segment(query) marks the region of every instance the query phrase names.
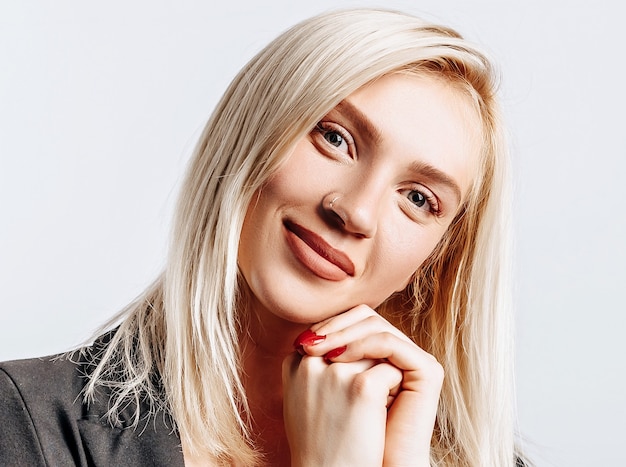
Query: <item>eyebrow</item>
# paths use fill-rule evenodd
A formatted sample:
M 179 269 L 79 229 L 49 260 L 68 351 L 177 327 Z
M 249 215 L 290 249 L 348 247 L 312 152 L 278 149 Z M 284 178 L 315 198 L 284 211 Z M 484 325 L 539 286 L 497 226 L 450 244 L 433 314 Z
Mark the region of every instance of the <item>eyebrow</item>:
M 359 132 L 359 133 L 363 134 L 374 143 L 378 144 L 382 139 L 381 131 L 373 124 L 365 114 L 354 105 L 347 100 L 343 100 L 336 106 L 334 110 L 339 112 L 349 118 Z
M 366 115 L 353 104 L 347 100 L 343 100 L 334 109 L 347 117 L 355 126 L 358 131 L 365 134 L 368 139 L 377 144 L 382 140 L 382 133 L 369 119 Z M 410 165 L 409 170 L 414 173 L 427 178 L 433 182 L 443 186 L 453 192 L 456 197 L 459 204 L 462 199 L 462 193 L 458 184 L 448 175 L 439 169 L 430 164 L 420 161 L 416 161 Z
M 460 203 L 462 199 L 462 194 L 459 185 L 448 175 L 439 169 L 427 163 L 419 161 L 416 161 L 411 164 L 409 168 L 411 171 L 425 177 L 435 183 L 443 186 L 453 192 L 457 198 L 457 201 Z

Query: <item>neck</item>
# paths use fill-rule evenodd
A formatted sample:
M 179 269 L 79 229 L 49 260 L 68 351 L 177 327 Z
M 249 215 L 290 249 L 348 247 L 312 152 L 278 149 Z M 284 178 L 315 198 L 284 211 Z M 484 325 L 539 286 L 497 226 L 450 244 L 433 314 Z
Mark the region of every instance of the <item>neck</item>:
M 242 352 L 243 380 L 258 445 L 264 452 L 269 465 L 289 465 L 289 449 L 284 430 L 282 398 L 282 362 L 287 355 L 294 352 L 293 341 L 309 325 L 293 323 L 280 319 L 257 303 L 248 303 L 242 311 L 247 318 L 247 325 L 240 338 Z

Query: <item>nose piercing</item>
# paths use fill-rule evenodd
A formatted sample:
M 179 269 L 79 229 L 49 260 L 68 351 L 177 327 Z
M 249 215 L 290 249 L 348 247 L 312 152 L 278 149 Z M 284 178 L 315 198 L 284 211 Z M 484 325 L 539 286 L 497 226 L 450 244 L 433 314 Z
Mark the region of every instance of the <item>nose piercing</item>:
M 343 196 L 340 194 L 336 194 L 331 192 L 323 201 L 324 202 L 332 196 L 332 197 L 328 203 L 328 208 L 327 212 L 331 215 L 331 217 L 335 219 L 343 225 L 345 226 L 347 217 L 341 205 L 335 207 L 335 203 Z

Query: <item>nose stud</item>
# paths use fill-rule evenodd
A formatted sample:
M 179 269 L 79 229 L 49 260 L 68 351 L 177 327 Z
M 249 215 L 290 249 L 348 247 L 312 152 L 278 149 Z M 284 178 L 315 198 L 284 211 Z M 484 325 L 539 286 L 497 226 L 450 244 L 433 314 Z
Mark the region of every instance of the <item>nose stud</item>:
M 321 198 L 321 206 L 329 221 L 335 223 L 337 227 L 340 227 L 353 234 L 359 237 L 371 237 L 375 231 L 377 220 L 373 211 L 374 207 L 368 206 L 365 202 L 361 203 L 361 200 L 355 200 L 355 194 L 343 193 L 332 191 Z
M 342 195 L 334 193 L 330 193 L 323 201 L 325 208 L 330 215 L 343 225 L 345 225 L 346 220 L 344 211 L 341 207 L 341 205 L 337 206 L 336 203 L 340 199 Z

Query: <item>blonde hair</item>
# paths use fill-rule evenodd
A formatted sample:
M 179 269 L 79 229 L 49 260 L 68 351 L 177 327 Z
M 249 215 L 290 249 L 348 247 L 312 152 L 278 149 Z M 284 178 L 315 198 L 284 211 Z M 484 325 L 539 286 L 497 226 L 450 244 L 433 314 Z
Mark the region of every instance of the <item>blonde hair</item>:
M 237 263 L 238 245 L 244 215 L 252 197 L 289 155 L 295 142 L 308 133 L 326 113 L 358 88 L 385 74 L 400 72 L 435 75 L 449 80 L 470 96 L 483 122 L 482 170 L 457 218 L 405 292 L 392 297 L 379 308 L 443 364 L 446 374 L 431 454 L 433 465 L 514 465 L 511 338 L 509 322 L 507 157 L 495 98 L 496 76 L 486 56 L 454 31 L 399 12 L 363 9 L 326 13 L 296 25 L 274 40 L 245 66 L 230 85 L 207 124 L 189 166 L 176 211 L 167 268 L 161 277 L 136 301 L 111 322 L 120 322 L 91 376 L 85 397 L 92 397 L 100 385 L 112 391 L 109 416 L 114 424 L 128 403 L 135 404 L 134 423 L 158 410 L 171 414 L 184 444 L 197 454 L 209 454 L 222 461 L 252 465 L 260 461 L 249 428 L 246 396 L 240 377 L 238 337 L 241 326 L 238 303 L 241 293 Z M 149 414 L 140 413 L 139 406 L 147 401 Z

